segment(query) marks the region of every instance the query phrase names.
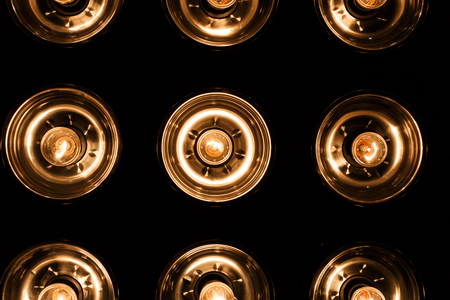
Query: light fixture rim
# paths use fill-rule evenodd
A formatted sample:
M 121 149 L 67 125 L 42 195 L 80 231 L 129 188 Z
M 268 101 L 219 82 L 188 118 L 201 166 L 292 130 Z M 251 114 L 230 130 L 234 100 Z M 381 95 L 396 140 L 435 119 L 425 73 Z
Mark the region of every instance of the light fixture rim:
M 268 178 L 273 167 L 276 154 L 276 146 L 275 137 L 272 126 L 264 111 L 261 108 L 252 98 L 234 90 L 220 87 L 206 88 L 189 94 L 175 103 L 166 115 L 160 127 L 156 144 L 156 151 L 160 168 L 173 189 L 178 192 L 187 197 L 187 199 L 193 200 L 197 203 L 209 206 L 224 206 L 241 201 L 251 195 L 258 191 L 264 181 Z M 211 95 L 220 95 L 220 94 L 237 99 L 246 103 L 247 106 L 251 107 L 254 113 L 256 113 L 263 123 L 265 131 L 264 131 L 270 141 L 268 155 L 268 161 L 265 165 L 264 169 L 259 171 L 260 174 L 257 182 L 252 184 L 252 187 L 247 189 L 246 192 L 222 199 L 215 199 L 208 195 L 198 196 L 192 191 L 181 188 L 168 172 L 162 149 L 163 143 L 163 137 L 169 122 L 176 113 L 185 108 L 184 105 L 193 99 L 204 97 Z
M 313 277 L 309 293 L 309 300 L 320 300 L 316 295 L 315 291 L 323 276 L 325 271 L 325 268 L 337 260 L 353 250 L 358 249 L 361 251 L 377 249 L 386 252 L 383 254 L 388 254 L 392 256 L 391 259 L 396 259 L 400 266 L 404 267 L 413 281 L 415 281 L 419 298 L 407 300 L 425 300 L 425 288 L 421 277 L 411 259 L 402 252 L 394 247 L 381 242 L 370 240 L 360 240 L 360 241 L 351 243 L 344 246 L 339 247 L 330 254 L 322 261 Z
M 106 101 L 90 90 L 73 84 L 65 83 L 58 83 L 44 86 L 25 98 L 23 101 L 19 100 L 17 104 L 11 109 L 9 114 L 4 123 L 0 140 L 1 148 L 1 154 L 4 165 L 11 173 L 14 178 L 18 179 L 20 183 L 33 193 L 47 199 L 54 200 L 60 204 L 68 204 L 73 203 L 96 190 L 101 186 L 105 184 L 118 167 L 122 152 L 123 143 L 121 131 L 119 123 L 113 111 Z M 21 175 L 15 168 L 12 163 L 11 152 L 9 140 L 14 133 L 22 129 L 14 129 L 13 122 L 19 120 L 23 117 L 24 113 L 28 113 L 31 105 L 35 107 L 38 103 L 44 100 L 43 95 L 48 94 L 53 92 L 68 93 L 76 94 L 79 97 L 86 94 L 88 98 L 83 99 L 95 107 L 109 122 L 111 132 L 114 142 L 111 147 L 114 158 L 108 165 L 103 175 L 95 180 L 95 184 L 91 185 L 89 189 L 83 189 L 71 194 L 51 193 L 38 190 L 35 184 L 32 184 Z M 83 104 L 80 101 L 79 105 Z
M 11 260 L 0 278 L 0 295 L 1 299 L 7 299 L 4 294 L 7 290 L 7 284 L 9 284 L 11 274 L 18 265 L 18 264 L 27 260 L 25 256 L 31 253 L 38 253 L 38 250 L 48 247 L 52 247 L 67 248 L 71 251 L 82 253 L 89 259 L 95 262 L 97 267 L 102 271 L 102 276 L 105 276 L 106 280 L 109 284 L 110 290 L 112 293 L 113 298 L 109 298 L 108 300 L 119 300 L 119 289 L 116 278 L 111 268 L 102 257 L 96 252 L 85 246 L 71 240 L 63 239 L 58 239 L 54 240 L 49 240 L 35 244 L 29 245 Z M 28 259 L 32 259 L 30 256 Z
M 415 186 L 419 180 L 425 166 L 428 152 L 428 145 L 424 127 L 419 117 L 409 104 L 399 97 L 391 93 L 377 89 L 370 88 L 366 89 L 362 89 L 347 93 L 339 97 L 328 105 L 321 115 L 320 120 L 315 127 L 311 142 L 311 155 L 315 170 L 324 185 L 330 190 L 349 203 L 360 207 L 375 206 L 385 204 L 391 200 L 399 199 L 405 196 L 409 190 Z M 418 154 L 419 164 L 415 169 L 414 173 L 403 188 L 388 197 L 380 198 L 376 200 L 367 201 L 362 198 L 358 199 L 352 198 L 332 185 L 332 183 L 323 176 L 321 170 L 321 165 L 317 148 L 320 137 L 319 134 L 325 120 L 337 107 L 356 98 L 366 96 L 386 99 L 397 105 L 409 115 L 414 123 L 415 127 L 418 131 L 421 146 L 419 150 L 420 154 Z
M 348 49 L 364 54 L 371 54 L 382 53 L 397 49 L 402 46 L 406 43 L 416 34 L 417 30 L 410 30 L 410 32 L 400 40 L 386 47 L 381 47 L 359 46 L 349 44 L 344 38 L 339 37 L 337 33 L 322 16 L 321 9 L 319 2 L 323 2 L 327 0 L 313 0 L 316 14 L 322 26 L 330 37 L 341 45 Z M 414 29 L 420 28 L 428 12 L 429 6 L 429 0 L 417 0 L 422 2 L 420 15 L 417 19 L 415 23 Z
M 210 239 L 197 242 L 186 247 L 182 250 L 177 252 L 165 266 L 159 278 L 156 291 L 155 298 L 158 300 L 171 300 L 163 298 L 162 288 L 170 275 L 170 272 L 176 263 L 179 273 L 179 262 L 189 257 L 190 254 L 193 254 L 202 250 L 209 250 L 213 247 L 218 250 L 223 250 L 228 251 L 233 250 L 239 252 L 242 258 L 250 259 L 254 267 L 259 269 L 267 284 L 268 294 L 269 297 L 261 300 L 275 300 L 275 291 L 272 279 L 268 269 L 256 255 L 252 251 L 238 243 L 220 239 Z M 179 299 L 177 298 L 173 298 L 172 300 Z M 251 300 L 257 300 L 255 299 L 248 299 Z
M 257 31 L 250 36 L 245 39 L 239 38 L 235 42 L 231 43 L 223 43 L 211 41 L 211 39 L 200 39 L 202 38 L 195 39 L 190 36 L 187 32 L 178 26 L 174 19 L 170 9 L 167 3 L 173 0 L 161 0 L 161 1 L 166 18 L 172 27 L 182 38 L 188 42 L 201 47 L 214 51 L 223 51 L 235 49 L 242 47 L 259 38 L 263 32 L 265 32 L 273 20 L 279 5 L 279 0 L 249 0 L 251 1 L 268 2 L 272 2 L 272 4 L 270 12 L 263 23 Z
M 22 20 L 23 18 L 19 17 L 16 12 L 17 10 L 13 2 L 16 1 L 28 2 L 32 0 L 5 0 L 11 17 L 19 28 L 29 37 L 34 40 L 48 46 L 67 48 L 75 47 L 87 43 L 96 39 L 107 32 L 116 21 L 121 11 L 125 0 L 114 0 L 113 4 L 116 9 L 112 12 L 107 19 L 102 21 L 100 28 L 94 28 L 90 33 L 78 38 L 74 40 L 67 37 L 60 41 L 57 41 L 58 37 L 50 35 L 46 36 L 45 38 L 36 32 L 33 27 L 29 24 L 27 20 Z M 87 0 L 89 6 L 89 3 L 96 1 L 94 0 Z

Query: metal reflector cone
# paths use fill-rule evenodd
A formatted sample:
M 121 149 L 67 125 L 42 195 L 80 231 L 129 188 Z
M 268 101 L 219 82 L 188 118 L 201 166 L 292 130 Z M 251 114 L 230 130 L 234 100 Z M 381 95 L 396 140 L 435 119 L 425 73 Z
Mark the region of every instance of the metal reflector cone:
M 97 188 L 103 181 L 109 177 L 117 165 L 121 152 L 122 145 L 118 123 L 112 111 L 102 99 L 90 91 L 70 85 L 59 85 L 44 90 L 27 99 L 17 110 L 13 111 L 4 126 L 2 136 L 2 150 L 5 164 L 9 166 L 15 176 L 30 190 L 44 197 L 60 200 L 68 200 L 82 196 Z
M 361 242 L 355 244 L 349 245 L 340 249 L 328 257 L 318 269 L 313 280 L 310 290 L 310 300 L 325 300 L 334 299 L 347 300 L 372 299 L 377 300 L 389 299 L 404 300 L 423 300 L 425 295 L 422 283 L 411 262 L 401 253 L 396 249 L 380 244 L 369 242 Z
M 380 8 L 374 5 L 375 9 L 370 9 L 370 6 L 363 3 L 379 3 L 376 1 L 352 0 L 314 0 L 316 11 L 320 20 L 327 31 L 333 38 L 357 51 L 366 52 L 376 52 L 391 49 L 402 45 L 411 35 L 424 18 L 428 7 L 428 0 L 387 0 Z
M 199 299 L 235 299 L 258 300 L 274 300 L 274 291 L 271 279 L 265 268 L 246 250 L 240 247 L 211 241 L 194 244 L 177 254 L 161 274 L 156 293 L 156 300 L 183 300 L 188 299 L 192 300 Z M 208 293 L 215 286 L 217 292 Z M 208 294 L 212 295 L 217 297 L 208 297 Z
M 254 190 L 266 175 L 273 158 L 274 147 L 268 125 L 259 111 L 241 96 L 232 91 L 216 89 L 211 91 L 191 96 L 179 103 L 168 116 L 162 126 L 158 142 L 158 154 L 161 165 L 177 188 L 192 197 L 207 203 L 224 203 L 238 198 Z
M 426 143 L 419 126 L 416 118 L 402 105 L 388 96 L 363 91 L 359 91 L 336 100 L 325 112 L 316 132 L 313 148 L 313 158 L 316 165 L 316 169 L 324 184 L 339 195 L 360 206 L 381 203 L 404 194 L 407 189 L 417 180 L 419 171 L 423 165 L 426 154 Z
M 167 17 L 174 27 L 180 32 L 182 36 L 200 43 L 204 45 L 218 49 L 224 49 L 228 47 L 235 46 L 249 41 L 255 37 L 267 26 L 275 13 L 278 4 L 278 0 L 247 0 L 245 1 L 237 0 L 161 0 Z
M 84 43 L 101 34 L 110 26 L 117 16 L 123 3 L 123 0 L 74 0 L 70 1 L 54 0 L 7 0 L 7 4 L 14 20 L 22 29 L 33 37 L 45 42 L 66 46 L 73 46 L 77 44 Z
M 51 300 L 55 299 L 72 300 L 118 300 L 118 288 L 112 273 L 100 257 L 76 245 L 65 241 L 38 245 L 23 252 L 12 261 L 3 275 L 0 286 L 1 300 L 21 300 L 28 299 Z

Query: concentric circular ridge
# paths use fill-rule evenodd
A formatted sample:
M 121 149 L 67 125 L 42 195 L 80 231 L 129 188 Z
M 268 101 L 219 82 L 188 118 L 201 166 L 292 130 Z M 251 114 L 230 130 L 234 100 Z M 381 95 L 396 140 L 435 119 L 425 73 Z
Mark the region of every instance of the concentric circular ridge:
M 85 89 L 70 85 L 56 85 L 41 91 L 31 97 L 21 104 L 19 108 L 12 113 L 3 128 L 2 140 L 4 161 L 11 169 L 13 173 L 28 189 L 41 196 L 58 200 L 68 200 L 82 196 L 97 188 L 114 170 L 117 165 L 121 152 L 122 144 L 118 123 L 111 109 L 100 97 Z M 65 140 L 82 140 L 81 148 L 77 156 L 71 156 L 73 152 L 52 152 L 56 144 Z M 52 140 L 54 144 L 42 145 L 48 141 L 46 133 L 55 131 L 59 139 Z M 50 157 L 54 155 L 60 156 L 64 154 L 69 157 L 70 161 L 56 161 L 57 157 Z
M 363 91 L 358 91 L 337 100 L 327 109 L 316 131 L 313 149 L 313 158 L 318 173 L 324 184 L 339 195 L 357 205 L 363 206 L 382 202 L 403 195 L 410 186 L 417 181 L 420 170 L 424 163 L 426 152 L 426 143 L 419 126 L 417 118 L 399 102 L 395 100 L 391 96 Z M 381 148 L 376 157 L 370 158 L 372 161 L 357 155 L 352 147 L 358 146 L 360 137 L 364 137 L 364 142 L 371 140 Z M 387 146 L 385 150 L 381 149 Z
M 67 289 L 68 293 L 77 295 L 78 300 L 117 300 L 119 296 L 118 289 L 114 276 L 110 269 L 100 257 L 75 244 L 65 241 L 48 243 L 37 245 L 24 251 L 15 258 L 9 265 L 2 278 L 0 288 L 1 299 L 7 300 L 37 299 L 41 294 L 47 292 L 51 287 Z
M 273 157 L 274 148 L 268 125 L 259 111 L 252 105 L 234 92 L 218 89 L 192 96 L 178 104 L 162 125 L 158 145 L 158 154 L 161 165 L 177 188 L 193 198 L 211 203 L 223 203 L 241 197 L 254 189 L 266 175 Z M 212 156 L 211 150 L 201 148 L 212 142 L 224 148 Z
M 221 49 L 238 45 L 251 40 L 264 30 L 270 22 L 277 8 L 278 0 L 267 0 L 227 1 L 221 5 L 209 3 L 215 1 L 207 0 L 161 0 L 167 17 L 174 27 L 179 31 L 182 36 L 206 46 Z M 227 8 L 222 10 L 221 6 Z
M 384 51 L 398 47 L 411 37 L 416 28 L 425 17 L 428 7 L 428 0 L 389 0 L 382 6 L 376 10 L 359 9 L 354 0 L 314 0 L 314 2 L 317 14 L 324 27 L 330 35 L 341 43 L 361 52 L 377 52 Z
M 63 1 L 49 0 L 7 0 L 7 4 L 10 12 L 17 25 L 33 37 L 45 42 L 57 45 L 66 46 L 72 46 L 86 42 L 106 31 L 116 18 L 123 4 L 123 0 L 75 0 L 68 3 Z
M 166 267 L 162 273 L 159 280 L 156 295 L 156 300 L 169 300 L 198 299 L 202 289 L 210 282 L 217 281 L 226 285 L 231 289 L 235 299 L 260 300 L 274 300 L 274 289 L 270 276 L 264 266 L 247 250 L 243 250 L 241 246 L 227 244 L 216 241 L 207 241 L 192 245 L 178 253 Z
M 386 245 L 372 242 L 360 242 L 343 247 L 329 256 L 318 269 L 311 284 L 310 293 L 310 300 L 327 300 L 333 298 L 346 300 L 350 300 L 353 294 L 361 288 L 373 289 L 374 294 L 383 295 L 378 298 L 405 300 L 423 300 L 425 294 L 422 282 L 413 265 L 400 251 Z

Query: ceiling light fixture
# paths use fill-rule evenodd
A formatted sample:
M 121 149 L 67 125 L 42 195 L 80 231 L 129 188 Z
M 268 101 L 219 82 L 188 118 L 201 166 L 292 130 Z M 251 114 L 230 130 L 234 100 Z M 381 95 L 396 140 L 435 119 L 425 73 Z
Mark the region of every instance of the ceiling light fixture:
M 274 300 L 273 286 L 270 277 L 265 269 L 248 252 L 234 246 L 220 243 L 204 242 L 190 246 L 182 251 L 167 265 L 160 278 L 157 289 L 156 300 L 234 300 L 238 299 L 255 300 Z
M 239 198 L 251 191 L 255 191 L 255 188 L 267 174 L 274 156 L 274 147 L 269 128 L 261 111 L 256 108 L 256 104 L 250 104 L 249 99 L 228 90 L 216 89 L 191 96 L 181 101 L 168 116 L 163 123 L 158 140 L 158 156 L 162 167 L 176 187 L 188 195 L 206 203 L 222 203 Z
M 180 33 L 184 37 L 215 49 L 223 49 L 241 44 L 249 41 L 253 39 L 266 28 L 275 13 L 278 4 L 278 0 L 248 0 L 244 1 L 240 0 L 161 0 L 167 17 L 171 23 Z
M 357 51 L 364 52 L 375 52 L 387 50 L 400 46 L 408 39 L 425 16 L 428 6 L 428 0 L 314 0 L 316 11 L 324 27 L 333 38 Z
M 18 26 L 33 37 L 41 41 L 62 46 L 72 46 L 86 42 L 106 31 L 116 18 L 124 1 L 122 0 L 18 0 L 6 0 L 10 13 Z
M 325 112 L 316 132 L 316 137 L 313 147 L 313 158 L 315 162 L 317 171 L 325 185 L 338 194 L 357 205 L 363 206 L 383 202 L 403 194 L 417 179 L 419 171 L 424 161 L 426 153 L 426 144 L 416 118 L 399 102 L 386 95 L 371 93 L 367 91 L 359 91 L 340 98 L 333 103 Z
M 350 245 L 340 249 L 328 257 L 316 272 L 310 290 L 310 300 L 385 300 L 389 299 L 404 300 L 423 300 L 425 295 L 422 283 L 412 264 L 402 253 L 395 249 L 381 244 L 370 242 L 362 242 Z
M 27 99 L 19 108 L 11 113 L 4 126 L 2 137 L 2 148 L 5 164 L 10 167 L 13 173 L 28 189 L 44 197 L 60 200 L 69 200 L 86 194 L 98 187 L 113 171 L 117 165 L 122 145 L 118 123 L 112 111 L 100 97 L 87 90 L 70 85 L 59 85 L 44 90 Z
M 21 253 L 12 261 L 3 275 L 0 286 L 1 300 L 21 300 L 26 299 L 49 300 L 118 300 L 117 284 L 112 273 L 100 257 L 74 244 L 65 241 L 55 243 L 41 244 L 28 249 Z

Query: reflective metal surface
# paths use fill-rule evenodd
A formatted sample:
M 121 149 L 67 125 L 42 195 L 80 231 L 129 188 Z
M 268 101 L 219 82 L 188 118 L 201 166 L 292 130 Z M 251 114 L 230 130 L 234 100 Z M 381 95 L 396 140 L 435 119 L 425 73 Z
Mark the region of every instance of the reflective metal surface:
M 183 36 L 205 45 L 223 49 L 224 48 L 237 45 L 247 41 L 255 36 L 259 33 L 268 25 L 276 10 L 278 4 L 278 0 L 243 0 L 229 1 L 207 0 L 162 0 L 163 5 L 167 17 L 174 27 L 178 29 Z
M 103 100 L 90 91 L 69 85 L 61 85 L 44 90 L 27 99 L 17 110 L 12 113 L 4 125 L 2 137 L 4 162 L 10 167 L 14 174 L 28 189 L 42 196 L 60 200 L 67 200 L 82 196 L 96 188 L 107 178 L 117 165 L 121 150 L 121 139 L 117 121 L 112 111 Z
M 10 263 L 1 280 L 0 291 L 2 300 L 22 300 L 27 299 L 50 300 L 118 300 L 118 289 L 113 274 L 101 259 L 101 258 L 76 245 L 66 242 L 58 242 L 47 244 L 41 244 L 26 250 L 19 255 Z
M 420 279 L 416 273 L 414 267 L 408 259 L 401 253 L 397 250 L 384 245 L 368 242 L 362 242 L 350 245 L 338 250 L 327 258 L 320 267 L 314 277 L 310 291 L 310 300 L 327 300 L 331 299 L 350 300 L 377 299 L 414 300 L 423 300 L 425 295 L 424 289 Z M 369 293 L 377 296 L 371 298 L 364 298 Z
M 402 194 L 416 179 L 426 154 L 426 148 L 419 125 L 408 110 L 396 101 L 386 96 L 368 93 L 361 91 L 341 98 L 334 102 L 325 113 L 320 125 L 316 133 L 316 138 L 313 148 L 313 157 L 316 164 L 316 168 L 324 184 L 340 195 L 358 205 L 367 205 L 386 201 Z M 370 147 L 375 149 L 377 144 L 379 149 L 378 154 L 371 150 L 376 157 L 367 151 Z M 363 146 L 367 147 L 364 153 L 360 152 Z
M 224 295 L 230 295 L 230 288 L 235 299 L 258 300 L 274 300 L 274 292 L 271 280 L 268 274 L 263 268 L 252 256 L 237 247 L 225 244 L 204 242 L 206 243 L 195 244 L 181 251 L 167 266 L 161 275 L 158 285 L 156 296 L 156 300 L 192 300 L 199 299 L 199 295 L 206 296 L 204 295 L 211 287 L 207 284 L 212 283 L 221 290 Z
M 199 200 L 216 203 L 229 201 L 240 197 L 252 191 L 266 174 L 272 159 L 273 147 L 269 129 L 263 117 L 257 109 L 241 97 L 229 91 L 223 90 L 216 90 L 194 96 L 180 104 L 171 114 L 167 121 L 163 125 L 159 138 L 158 153 L 162 165 L 175 185 L 185 193 Z
M 26 32 L 30 33 L 34 37 L 46 42 L 67 46 L 71 46 L 89 41 L 94 37 L 104 32 L 117 16 L 124 0 L 41 0 L 7 0 L 7 4 L 11 14 L 16 23 Z
M 317 13 L 326 30 L 339 41 L 359 51 L 366 52 L 382 51 L 396 47 L 402 44 L 413 32 L 425 15 L 428 7 L 428 0 L 389 0 L 384 3 L 380 3 L 379 9 L 376 4 L 364 4 L 368 1 L 357 0 L 357 3 L 352 0 L 314 0 Z

